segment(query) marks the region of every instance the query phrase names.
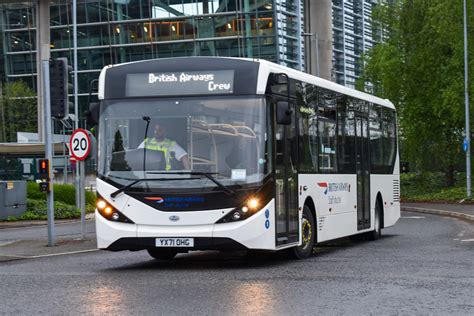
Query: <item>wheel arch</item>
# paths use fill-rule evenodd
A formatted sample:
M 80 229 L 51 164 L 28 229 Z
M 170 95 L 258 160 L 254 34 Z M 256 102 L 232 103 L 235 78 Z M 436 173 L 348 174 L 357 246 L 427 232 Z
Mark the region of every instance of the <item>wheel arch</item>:
M 382 195 L 380 191 L 379 191 L 376 196 L 376 201 L 375 199 L 376 204 L 375 204 L 376 206 L 378 202 L 379 204 L 381 209 L 379 210 L 381 211 L 379 215 L 380 215 L 380 228 L 384 228 L 384 205 Z M 375 206 L 374 209 L 375 211 Z
M 315 243 L 319 242 L 318 241 L 317 227 L 317 223 L 316 208 L 313 199 L 309 196 L 305 199 L 304 206 L 308 206 L 313 216 L 315 223 L 314 222 L 315 226 L 314 232 L 315 234 Z

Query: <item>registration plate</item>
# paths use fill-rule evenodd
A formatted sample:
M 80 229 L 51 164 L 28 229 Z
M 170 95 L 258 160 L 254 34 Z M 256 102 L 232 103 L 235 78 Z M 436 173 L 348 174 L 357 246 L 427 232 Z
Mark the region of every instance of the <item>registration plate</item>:
M 194 238 L 156 238 L 156 247 L 193 247 L 194 245 Z

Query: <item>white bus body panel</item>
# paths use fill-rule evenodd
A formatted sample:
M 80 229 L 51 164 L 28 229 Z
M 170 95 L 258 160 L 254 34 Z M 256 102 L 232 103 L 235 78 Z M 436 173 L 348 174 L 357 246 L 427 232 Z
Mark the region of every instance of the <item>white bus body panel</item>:
M 400 216 L 400 206 L 398 194 L 393 193 L 399 190 L 394 190 L 395 183 L 399 183 L 399 177 L 396 175 L 371 175 L 370 179 L 371 193 L 371 217 L 375 212 L 375 203 L 377 195 L 380 191 L 383 203 L 384 221 L 384 227 L 392 226 L 396 223 Z
M 377 195 L 380 191 L 382 197 L 383 205 L 384 227 L 388 227 L 394 225 L 400 217 L 399 186 L 399 175 L 371 175 L 370 180 L 371 194 L 370 207 L 371 227 L 363 230 L 357 230 L 357 179 L 356 175 L 350 174 L 345 175 L 299 174 L 299 205 L 303 207 L 307 199 L 311 198 L 315 206 L 317 235 L 317 241 L 321 242 L 357 234 L 374 230 L 375 206 Z
M 273 198 L 269 203 L 258 212 L 246 220 L 232 223 L 216 224 L 214 229 L 214 233 L 213 237 L 227 237 L 237 241 L 250 249 L 274 250 L 276 249 L 275 238 L 275 228 L 276 224 L 275 215 L 275 203 Z M 267 219 L 265 215 L 267 209 L 269 212 L 269 218 Z M 269 221 L 268 229 L 265 222 Z
M 317 241 L 320 242 L 338 238 L 358 233 L 357 228 L 357 210 L 355 207 L 357 204 L 356 179 L 356 175 L 346 175 L 336 174 L 332 175 L 326 174 L 299 174 L 299 189 L 300 187 L 299 205 L 303 206 L 308 196 L 312 199 L 315 206 L 317 235 Z M 303 187 L 307 187 L 305 192 Z
M 96 209 L 95 214 L 96 229 L 97 243 L 97 248 L 104 249 L 110 246 L 112 243 L 121 238 L 132 237 L 137 237 L 137 225 L 122 223 L 113 222 L 106 219 L 101 215 L 100 215 Z
M 250 249 L 275 250 L 275 218 L 274 199 L 254 215 L 242 221 L 214 224 L 221 218 L 230 212 L 233 208 L 203 211 L 177 212 L 164 212 L 143 203 L 123 193 L 119 194 L 115 199 L 110 199 L 110 193 L 115 192 L 116 188 L 97 178 L 97 189 L 99 194 L 136 224 L 119 223 L 107 220 L 96 212 L 96 224 L 98 248 L 105 249 L 120 238 L 130 237 L 216 237 L 229 238 Z M 178 215 L 181 219 L 175 223 L 168 218 L 173 215 Z M 265 215 L 267 209 L 269 217 Z M 267 219 L 270 225 L 266 224 Z

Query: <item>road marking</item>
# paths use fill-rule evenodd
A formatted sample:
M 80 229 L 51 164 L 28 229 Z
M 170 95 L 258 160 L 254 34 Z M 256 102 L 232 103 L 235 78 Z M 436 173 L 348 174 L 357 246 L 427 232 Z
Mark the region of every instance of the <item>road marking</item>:
M 462 231 L 456 236 L 460 237 L 463 237 L 465 233 L 466 232 Z
M 3 243 L 0 243 L 0 247 L 15 243 L 16 242 L 20 240 L 10 240 L 12 241 L 7 241 Z
M 466 240 L 461 240 L 461 242 L 474 242 L 474 239 L 464 239 Z
M 59 253 L 49 254 L 43 255 L 31 256 L 25 257 L 28 258 L 34 259 L 37 258 L 50 257 L 64 255 L 74 254 L 78 254 L 92 252 L 98 251 L 101 249 L 89 249 L 87 250 L 75 251 Z
M 400 218 L 407 219 L 423 219 L 427 217 L 422 216 L 403 216 Z
M 78 254 L 98 251 L 101 249 L 89 249 L 87 250 L 75 251 L 59 253 L 50 254 L 42 255 L 29 256 L 21 255 L 15 255 L 1 254 L 0 252 L 0 257 L 5 257 L 15 259 L 34 259 L 41 258 L 58 256 L 65 255 Z M 1 259 L 0 262 L 2 261 Z

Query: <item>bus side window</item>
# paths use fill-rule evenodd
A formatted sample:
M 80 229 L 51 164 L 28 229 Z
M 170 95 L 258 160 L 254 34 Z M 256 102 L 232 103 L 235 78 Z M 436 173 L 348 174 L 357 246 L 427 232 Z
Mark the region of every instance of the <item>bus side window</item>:
M 355 173 L 355 158 L 354 154 L 355 150 L 355 116 L 353 111 L 350 110 L 345 113 L 341 111 L 338 115 L 338 141 L 337 146 L 339 166 L 339 173 Z
M 319 150 L 318 155 L 319 171 L 322 173 L 333 173 L 337 172 L 336 147 L 336 122 L 337 94 L 331 91 L 325 89 L 321 89 L 317 105 L 318 125 Z
M 380 106 L 371 104 L 369 119 L 370 118 L 369 126 L 370 140 L 370 153 L 371 173 L 383 173 L 384 167 L 383 157 L 384 153 L 383 149 L 382 120 L 382 109 Z
M 301 87 L 301 91 L 297 90 L 297 109 L 296 107 L 298 121 L 299 159 L 299 169 L 302 171 L 314 172 L 317 167 L 317 163 L 313 163 L 313 158 L 317 157 L 316 153 L 313 154 L 315 147 L 317 150 L 317 145 L 314 144 L 317 134 L 315 127 L 315 112 L 312 104 L 306 101 L 304 93 L 304 87 Z
M 318 126 L 319 146 L 320 144 L 319 153 L 319 169 L 321 173 L 332 173 L 337 170 L 336 165 L 336 125 L 334 121 L 326 119 L 325 117 L 318 117 Z
M 393 166 L 395 162 L 396 154 L 396 119 L 395 112 L 390 109 L 383 109 L 383 149 L 384 153 L 383 158 L 383 163 L 385 167 L 385 173 L 393 173 Z

